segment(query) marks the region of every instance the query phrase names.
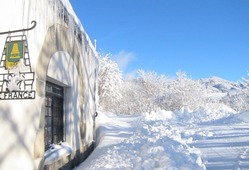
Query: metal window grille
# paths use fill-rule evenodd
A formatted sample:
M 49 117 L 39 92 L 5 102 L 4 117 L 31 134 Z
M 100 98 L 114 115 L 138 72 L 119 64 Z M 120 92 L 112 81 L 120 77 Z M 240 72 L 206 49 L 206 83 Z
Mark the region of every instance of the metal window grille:
M 63 123 L 63 87 L 58 86 L 54 84 L 46 82 L 46 90 L 45 109 L 45 130 L 44 128 L 45 149 L 47 150 L 51 144 L 55 144 L 61 142 L 59 141 L 63 141 Z

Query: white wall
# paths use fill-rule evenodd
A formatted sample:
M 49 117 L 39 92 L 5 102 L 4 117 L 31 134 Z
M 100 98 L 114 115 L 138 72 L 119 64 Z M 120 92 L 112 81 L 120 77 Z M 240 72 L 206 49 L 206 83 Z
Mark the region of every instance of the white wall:
M 93 117 L 96 107 L 94 99 L 96 98 L 96 88 L 94 88 L 95 83 L 89 82 L 96 82 L 96 76 L 95 71 L 97 64 L 96 53 L 90 40 L 84 32 L 83 27 L 79 25 L 84 36 L 83 43 L 78 52 L 82 58 L 78 60 L 81 63 L 76 63 L 72 56 L 66 51 L 59 50 L 48 57 L 49 61 L 48 66 L 44 66 L 47 70 L 47 74 L 45 79 L 40 78 L 38 72 L 42 63 L 37 63 L 42 60 L 41 52 L 49 29 L 53 26 L 56 32 L 56 24 L 63 24 L 57 12 L 62 10 L 58 5 L 57 0 L 9 0 L 0 2 L 0 19 L 1 23 L 0 32 L 25 28 L 31 27 L 31 21 L 36 19 L 37 23 L 35 29 L 25 33 L 28 39 L 29 51 L 32 69 L 36 75 L 34 85 L 34 89 L 38 92 L 35 99 L 23 100 L 0 100 L 0 169 L 3 170 L 13 169 L 17 170 L 22 169 L 27 170 L 36 169 L 41 162 L 42 158 L 41 154 L 44 152 L 41 145 L 43 138 L 42 128 L 44 119 L 43 114 L 45 87 L 39 85 L 47 81 L 52 81 L 65 87 L 65 140 L 76 150 L 80 149 L 82 142 L 80 136 L 80 119 L 84 119 L 83 123 L 87 126 L 86 133 L 83 144 L 88 144 L 92 142 L 93 138 L 93 126 L 94 124 Z M 72 10 L 67 0 L 63 0 L 63 3 L 71 14 L 76 22 L 79 22 Z M 0 51 L 2 52 L 7 35 L 0 35 Z M 71 37 L 66 43 L 72 44 L 77 41 L 75 37 Z M 73 35 L 73 31 L 70 25 L 71 20 L 68 26 L 68 30 Z M 54 34 L 50 30 L 51 37 Z M 79 66 L 82 70 L 79 74 Z M 84 113 L 82 118 L 81 109 Z M 83 81 L 84 87 L 81 86 Z M 65 43 L 60 41 L 57 43 Z

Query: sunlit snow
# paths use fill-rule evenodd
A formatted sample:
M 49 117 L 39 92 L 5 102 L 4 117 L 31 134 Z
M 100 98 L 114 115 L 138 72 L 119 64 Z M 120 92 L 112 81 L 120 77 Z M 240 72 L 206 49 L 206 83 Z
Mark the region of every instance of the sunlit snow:
M 248 122 L 249 112 L 239 113 L 232 113 L 225 108 L 221 109 L 216 112 L 217 117 L 208 117 L 203 113 L 196 113 L 199 117 L 194 117 L 190 110 L 185 108 L 178 112 L 159 111 L 137 116 L 120 115 L 111 113 L 99 113 L 97 120 L 98 124 L 97 135 L 97 146 L 93 153 L 89 156 L 87 160 L 73 170 L 98 169 L 143 169 L 147 170 L 156 169 L 189 169 L 193 170 L 206 169 L 245 169 L 249 168 L 249 127 Z M 192 117 L 188 116 L 185 120 L 181 117 L 184 110 L 184 114 L 192 115 Z M 222 116 L 219 116 L 219 111 Z
M 57 161 L 63 157 L 70 155 L 73 151 L 72 147 L 67 143 L 65 142 L 61 142 L 58 144 L 52 144 L 49 149 L 45 152 L 44 157 L 45 157 L 44 164 L 47 165 L 51 164 Z

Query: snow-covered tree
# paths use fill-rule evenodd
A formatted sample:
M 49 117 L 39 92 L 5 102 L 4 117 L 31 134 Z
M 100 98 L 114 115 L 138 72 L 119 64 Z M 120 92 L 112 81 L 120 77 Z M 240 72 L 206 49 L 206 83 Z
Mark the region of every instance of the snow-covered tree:
M 165 87 L 167 86 L 168 80 L 164 75 L 158 75 L 154 72 L 147 72 L 143 70 L 138 70 L 138 77 L 131 79 L 127 79 L 124 81 L 124 85 L 122 91 L 122 95 L 123 97 L 121 101 L 120 108 L 120 112 L 122 113 L 135 114 L 154 111 L 158 109 L 159 108 L 161 108 L 158 102 L 158 96 L 164 94 Z
M 162 108 L 168 110 L 178 110 L 186 106 L 194 110 L 204 106 L 208 103 L 213 101 L 214 99 L 209 98 L 209 94 L 208 96 L 209 91 L 205 88 L 205 86 L 201 84 L 198 80 L 193 80 L 187 77 L 186 73 L 180 71 L 176 73 L 177 77 L 177 79 L 169 82 L 162 96 L 158 96 L 158 100 Z
M 162 75 L 158 75 L 154 72 L 147 72 L 143 70 L 138 70 L 138 76 L 135 78 L 131 78 L 124 80 L 122 78 L 122 73 L 119 68 L 117 63 L 111 60 L 110 55 L 106 55 L 99 58 L 99 91 L 99 101 L 100 107 L 105 111 L 115 112 L 129 114 L 136 114 L 154 111 L 158 109 L 171 110 L 179 110 L 185 107 L 195 110 L 201 108 L 205 108 L 211 106 L 217 106 L 223 103 L 238 111 L 249 109 L 248 102 L 249 104 L 249 81 L 244 78 L 244 86 L 239 92 L 237 89 L 236 93 L 229 92 L 227 96 L 219 98 L 213 96 L 218 93 L 216 88 L 212 87 L 200 80 L 194 80 L 188 77 L 186 73 L 180 71 L 176 73 L 176 79 L 170 79 Z M 222 91 L 221 93 L 226 93 Z
M 223 99 L 223 103 L 224 103 L 229 106 L 235 110 L 240 112 L 249 110 L 249 79 L 243 78 L 242 77 L 242 81 L 240 83 L 240 88 L 234 91 L 232 91 L 228 92 L 228 95 Z
M 162 81 L 163 77 L 162 76 L 158 76 L 155 72 L 146 72 L 143 70 L 138 70 L 138 73 L 139 77 L 137 80 L 138 85 L 141 87 L 140 94 L 141 98 L 143 99 L 143 103 L 144 103 L 143 107 L 145 110 L 146 111 L 151 111 L 157 109 L 156 100 L 157 96 L 160 94 L 160 90 L 163 86 Z
M 242 79 L 243 83 L 245 88 L 249 89 L 249 79 L 243 78 Z M 249 74 L 248 72 L 248 76 L 249 78 Z
M 110 58 L 110 54 L 104 56 L 100 56 L 99 61 L 99 76 L 98 74 L 99 81 L 98 85 L 99 101 L 100 107 L 101 107 L 106 111 L 114 111 L 117 106 L 117 101 L 119 101 L 122 97 L 120 89 L 123 84 L 122 75 L 122 73 L 119 68 L 117 63 L 111 60 Z
M 128 114 L 134 114 L 143 113 L 143 105 L 144 105 L 142 96 L 140 95 L 141 87 L 136 83 L 134 79 L 130 80 L 129 78 L 129 80 L 125 80 L 123 85 L 122 88 L 122 94 L 123 98 L 119 101 L 118 108 L 119 108 L 118 111 L 119 113 Z

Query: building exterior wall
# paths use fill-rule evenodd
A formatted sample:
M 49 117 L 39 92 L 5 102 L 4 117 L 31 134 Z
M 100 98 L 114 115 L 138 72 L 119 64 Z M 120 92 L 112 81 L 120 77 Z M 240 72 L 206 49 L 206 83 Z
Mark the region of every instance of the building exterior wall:
M 0 48 L 4 49 L 6 37 L 22 34 L 26 34 L 27 38 L 31 67 L 35 75 L 33 87 L 35 91 L 35 99 L 22 99 L 0 100 L 0 137 L 1 141 L 0 150 L 0 169 L 23 169 L 27 170 L 32 169 L 57 169 L 61 167 L 72 167 L 73 165 L 66 166 L 66 163 L 73 162 L 72 164 L 82 161 L 86 156 L 86 154 L 93 145 L 94 135 L 94 114 L 96 110 L 96 105 L 97 99 L 96 94 L 97 69 L 98 65 L 97 54 L 90 40 L 70 7 L 68 0 L 48 0 L 44 1 L 36 0 L 11 0 L 0 2 L 0 9 L 1 13 L 0 17 L 1 25 L 0 32 L 28 28 L 32 25 L 31 21 L 35 20 L 37 24 L 35 28 L 29 31 L 0 35 Z M 64 104 L 63 108 L 64 140 L 72 149 L 72 154 L 63 156 L 52 163 L 46 164 L 44 141 L 45 109 L 46 82 L 50 82 L 59 85 L 64 88 Z

